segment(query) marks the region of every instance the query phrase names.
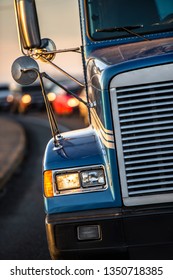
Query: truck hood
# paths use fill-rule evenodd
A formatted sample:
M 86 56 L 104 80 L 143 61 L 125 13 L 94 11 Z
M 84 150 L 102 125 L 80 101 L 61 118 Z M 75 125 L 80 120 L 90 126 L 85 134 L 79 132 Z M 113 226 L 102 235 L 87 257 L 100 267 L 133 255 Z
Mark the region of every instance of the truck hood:
M 131 60 L 150 57 L 164 54 L 173 52 L 173 38 L 166 38 L 168 39 L 163 39 L 148 41 L 136 42 L 138 43 L 125 44 L 118 46 L 111 46 L 103 48 L 94 51 L 89 55 L 93 58 L 100 60 L 106 64 L 108 65 L 112 65 L 120 63 Z

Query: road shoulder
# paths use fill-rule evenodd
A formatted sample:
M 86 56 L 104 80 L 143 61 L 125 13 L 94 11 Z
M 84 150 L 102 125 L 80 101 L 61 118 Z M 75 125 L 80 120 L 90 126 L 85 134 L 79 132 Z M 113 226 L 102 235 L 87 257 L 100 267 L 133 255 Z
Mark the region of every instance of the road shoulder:
M 1 149 L 0 156 L 0 191 L 4 186 L 5 184 L 16 170 L 22 161 L 25 153 L 26 140 L 25 133 L 23 128 L 20 124 L 13 120 L 2 117 L 0 117 L 0 151 Z

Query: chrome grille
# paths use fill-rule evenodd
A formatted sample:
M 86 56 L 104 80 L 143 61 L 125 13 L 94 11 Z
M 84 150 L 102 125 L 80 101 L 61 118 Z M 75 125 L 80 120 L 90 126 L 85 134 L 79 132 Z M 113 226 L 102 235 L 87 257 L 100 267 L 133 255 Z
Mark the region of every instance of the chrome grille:
M 114 113 L 116 110 L 114 123 L 119 122 L 119 125 L 115 124 L 115 130 L 120 169 L 122 168 L 121 173 L 121 180 L 124 190 L 124 196 L 130 200 L 132 198 L 137 198 L 133 204 L 147 204 L 147 200 L 142 200 L 139 202 L 145 196 L 153 196 L 153 204 L 158 202 L 154 200 L 154 196 L 161 197 L 163 193 L 168 195 L 173 192 L 173 81 L 169 80 L 159 82 L 157 81 L 152 81 L 152 77 L 150 83 L 145 82 L 145 76 L 143 84 L 143 79 L 139 85 L 139 83 L 128 86 L 125 85 L 116 87 L 116 94 L 112 94 L 112 99 L 117 101 L 113 101 L 113 106 L 117 106 L 117 108 L 113 108 Z M 173 200 L 173 195 L 171 199 Z

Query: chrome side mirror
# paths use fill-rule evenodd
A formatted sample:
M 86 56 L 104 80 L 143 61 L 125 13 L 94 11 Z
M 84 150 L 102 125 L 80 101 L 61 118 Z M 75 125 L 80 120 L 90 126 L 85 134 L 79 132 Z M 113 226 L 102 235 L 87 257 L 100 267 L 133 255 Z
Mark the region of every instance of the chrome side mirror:
M 18 83 L 22 85 L 27 85 L 31 84 L 37 79 L 39 71 L 39 67 L 36 61 L 31 58 L 27 56 L 23 56 L 18 58 L 13 62 L 12 66 L 11 71 L 13 79 Z
M 39 26 L 36 8 L 35 1 L 36 0 L 14 0 L 15 2 L 15 7 L 16 15 L 18 26 L 19 37 L 20 37 L 21 48 L 28 49 L 38 48 L 41 46 L 41 42 Z

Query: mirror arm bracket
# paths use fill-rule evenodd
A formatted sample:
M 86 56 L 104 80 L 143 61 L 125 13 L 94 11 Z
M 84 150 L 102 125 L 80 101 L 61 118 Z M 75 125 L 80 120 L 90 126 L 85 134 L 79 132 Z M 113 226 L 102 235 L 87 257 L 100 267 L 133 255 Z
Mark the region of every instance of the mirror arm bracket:
M 40 83 L 44 100 L 45 101 L 46 109 L 51 130 L 53 138 L 54 138 L 54 144 L 57 149 L 61 149 L 62 147 L 62 146 L 59 141 L 60 139 L 61 141 L 62 137 L 59 131 L 55 116 L 53 110 L 46 94 L 46 93 L 43 81 L 44 73 L 40 73 L 37 69 L 33 68 L 34 69 L 23 69 L 22 71 L 24 72 L 31 71 L 31 70 L 36 72 L 38 76 Z
M 82 83 L 78 80 L 72 76 L 64 70 L 55 64 L 51 61 L 46 58 L 43 54 L 42 54 L 39 55 L 43 58 L 42 59 L 49 63 L 54 67 L 64 74 L 69 78 L 78 84 L 83 87 L 86 85 Z M 32 59 L 36 59 L 36 57 L 34 55 L 30 57 L 34 58 Z
M 81 53 L 81 49 L 78 47 L 76 48 L 62 49 L 57 50 L 53 51 L 48 51 L 44 52 L 43 50 L 42 54 L 44 55 L 49 54 L 53 54 L 57 53 L 58 54 L 68 52 L 72 52 Z
M 43 72 L 42 74 L 44 78 L 45 78 L 52 82 L 64 90 L 77 99 L 81 102 L 86 106 L 89 108 L 93 107 L 92 106 L 91 104 L 85 101 L 77 95 L 69 90 L 58 82 L 49 76 L 47 73 Z M 83 84 L 82 86 L 84 86 Z

